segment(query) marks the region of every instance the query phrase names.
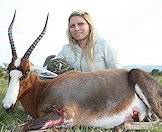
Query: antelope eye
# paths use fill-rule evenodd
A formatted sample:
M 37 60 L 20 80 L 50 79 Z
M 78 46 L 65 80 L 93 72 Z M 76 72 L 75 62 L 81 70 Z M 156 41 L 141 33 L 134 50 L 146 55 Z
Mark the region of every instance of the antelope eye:
M 20 79 L 20 81 L 23 80 L 23 75 Z

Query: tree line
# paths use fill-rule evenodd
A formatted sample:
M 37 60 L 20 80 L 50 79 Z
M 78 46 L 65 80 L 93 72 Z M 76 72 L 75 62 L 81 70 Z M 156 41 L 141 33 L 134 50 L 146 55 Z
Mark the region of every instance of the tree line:
M 158 69 L 154 69 L 151 71 L 151 75 L 157 76 L 155 75 L 162 76 L 162 71 Z

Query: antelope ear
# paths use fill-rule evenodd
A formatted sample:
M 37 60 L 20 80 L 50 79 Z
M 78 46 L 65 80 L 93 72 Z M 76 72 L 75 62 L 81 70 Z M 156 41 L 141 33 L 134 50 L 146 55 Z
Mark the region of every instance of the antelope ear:
M 31 70 L 32 71 L 38 75 L 39 77 L 47 79 L 51 79 L 57 77 L 58 75 L 57 74 L 45 69 L 41 67 L 39 67 L 32 65 Z

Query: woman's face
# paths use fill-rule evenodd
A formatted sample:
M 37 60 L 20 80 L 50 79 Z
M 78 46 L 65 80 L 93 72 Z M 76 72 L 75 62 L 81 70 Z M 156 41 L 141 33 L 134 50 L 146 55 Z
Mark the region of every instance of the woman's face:
M 85 40 L 88 36 L 90 31 L 89 26 L 85 19 L 80 16 L 74 16 L 72 17 L 71 18 L 69 24 L 69 31 L 73 38 L 79 42 L 80 41 Z

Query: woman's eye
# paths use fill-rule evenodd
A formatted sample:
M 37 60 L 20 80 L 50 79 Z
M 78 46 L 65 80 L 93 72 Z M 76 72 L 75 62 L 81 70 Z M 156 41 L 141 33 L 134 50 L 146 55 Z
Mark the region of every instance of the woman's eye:
M 75 27 L 74 23 L 73 25 L 70 25 L 70 28 L 74 28 Z
M 78 23 L 79 27 L 80 26 L 84 25 L 84 23 Z

